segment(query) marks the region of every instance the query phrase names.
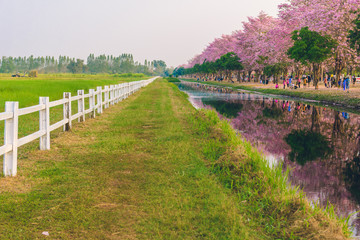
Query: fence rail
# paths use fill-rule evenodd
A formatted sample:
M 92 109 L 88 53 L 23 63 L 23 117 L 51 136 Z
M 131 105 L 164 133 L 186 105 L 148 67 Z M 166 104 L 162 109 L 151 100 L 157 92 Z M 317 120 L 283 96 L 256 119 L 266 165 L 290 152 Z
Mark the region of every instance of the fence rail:
M 101 87 L 94 89 L 89 89 L 89 93 L 85 94 L 83 90 L 77 90 L 77 96 L 71 96 L 71 92 L 64 92 L 62 99 L 50 102 L 48 97 L 40 97 L 38 105 L 28 107 L 19 109 L 19 102 L 5 102 L 5 112 L 0 113 L 0 121 L 5 121 L 4 136 L 4 145 L 0 147 L 0 156 L 4 154 L 3 161 L 3 172 L 4 176 L 15 176 L 17 173 L 17 151 L 19 147 L 40 138 L 40 150 L 46 150 L 50 149 L 50 132 L 56 129 L 63 127 L 63 131 L 67 131 L 71 129 L 72 121 L 78 119 L 79 123 L 85 121 L 86 113 L 91 118 L 95 118 L 96 113 L 101 114 L 103 110 L 123 100 L 138 90 L 154 81 L 157 77 L 151 79 L 119 84 Z M 18 122 L 19 116 L 29 114 L 39 112 L 39 130 L 18 140 Z M 63 119 L 51 125 L 50 124 L 50 108 L 63 105 Z M 78 109 L 78 113 L 72 114 L 72 102 L 77 100 Z M 89 99 L 89 108 L 85 110 L 85 99 Z

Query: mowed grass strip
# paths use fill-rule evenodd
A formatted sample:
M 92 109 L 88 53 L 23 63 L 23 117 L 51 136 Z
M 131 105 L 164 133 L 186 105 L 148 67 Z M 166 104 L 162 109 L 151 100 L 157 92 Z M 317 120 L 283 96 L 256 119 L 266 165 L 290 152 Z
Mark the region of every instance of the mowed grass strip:
M 62 134 L 52 142 L 52 150 L 44 152 L 33 151 L 19 161 L 20 172 L 16 178 L 0 178 L 0 239 L 31 239 L 42 238 L 42 231 L 48 231 L 51 239 L 255 239 L 262 234 L 250 229 L 251 224 L 245 226 L 243 217 L 239 213 L 235 197 L 231 194 L 231 190 L 223 187 L 209 169 L 202 153 L 202 137 L 194 132 L 186 120 L 195 111 L 180 92 L 162 81 L 157 81 L 119 104 L 107 110 L 104 115 L 77 126 L 70 132 Z

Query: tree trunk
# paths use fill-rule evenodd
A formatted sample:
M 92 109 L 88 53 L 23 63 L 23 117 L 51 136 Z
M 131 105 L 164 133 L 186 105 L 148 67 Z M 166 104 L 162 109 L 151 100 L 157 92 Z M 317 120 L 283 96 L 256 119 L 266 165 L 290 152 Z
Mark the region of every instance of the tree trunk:
M 324 68 L 322 64 L 321 67 L 321 80 L 323 83 L 323 79 L 324 75 L 323 77 L 324 73 Z
M 314 77 L 313 81 L 314 81 L 315 90 L 319 89 L 318 88 L 319 74 L 320 68 L 320 64 L 316 63 L 313 63 L 313 71 Z
M 333 140 L 340 135 L 341 135 L 342 131 L 342 123 L 343 123 L 341 119 L 339 114 L 341 113 L 339 112 L 334 110 L 334 117 L 335 117 L 333 126 L 332 137 Z
M 312 122 L 311 129 L 312 132 L 316 132 L 319 133 L 320 131 L 320 112 L 318 107 L 313 106 L 312 116 L 311 118 Z
M 345 65 L 345 64 L 339 56 L 339 55 L 340 54 L 336 53 L 335 63 L 335 67 L 334 74 L 336 75 L 336 79 L 335 84 L 338 88 L 339 86 L 339 84 L 338 83 L 340 79 L 340 75 L 342 70 L 344 69 Z
M 239 69 L 237 72 L 237 82 L 240 82 L 240 77 L 241 71 Z

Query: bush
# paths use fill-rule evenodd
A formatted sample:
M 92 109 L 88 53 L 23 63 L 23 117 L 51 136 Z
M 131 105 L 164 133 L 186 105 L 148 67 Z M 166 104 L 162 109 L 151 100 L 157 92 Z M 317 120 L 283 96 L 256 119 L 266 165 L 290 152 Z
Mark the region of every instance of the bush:
M 169 78 L 164 78 L 169 82 L 179 82 L 181 81 L 177 78 L 171 77 L 167 77 Z
M 121 74 L 114 74 L 113 77 L 120 77 L 125 78 L 136 77 L 138 78 L 145 77 L 145 74 L 141 73 L 125 73 Z
M 38 75 L 38 71 L 37 70 L 33 70 L 31 71 L 30 71 L 28 75 L 30 76 L 28 77 L 37 77 Z

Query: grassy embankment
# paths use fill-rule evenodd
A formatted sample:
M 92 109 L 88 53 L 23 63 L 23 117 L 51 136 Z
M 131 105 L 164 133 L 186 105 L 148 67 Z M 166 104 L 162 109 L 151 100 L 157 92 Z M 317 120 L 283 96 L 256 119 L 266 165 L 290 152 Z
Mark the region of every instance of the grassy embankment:
M 104 74 L 93 75 L 83 74 L 41 74 L 36 78 L 12 78 L 10 74 L 0 74 L 0 112 L 5 111 L 5 101 L 18 101 L 20 108 L 31 106 L 39 104 L 39 96 L 48 96 L 51 101 L 57 100 L 63 98 L 63 92 L 71 92 L 73 96 L 77 95 L 77 90 L 85 90 L 86 94 L 90 88 L 94 89 L 98 86 L 101 86 L 145 79 L 150 78 L 141 74 L 116 74 L 112 75 Z M 34 113 L 19 117 L 19 137 L 22 137 L 38 130 L 38 113 Z M 51 108 L 51 125 L 62 119 L 62 106 Z M 0 145 L 3 145 L 4 127 L 4 121 L 0 121 Z M 77 112 L 77 103 L 74 101 L 72 105 L 73 114 Z M 88 108 L 88 99 L 84 102 Z
M 21 167 L 18 178 L 0 178 L 0 239 L 41 238 L 41 231 L 49 231 L 50 238 L 113 239 L 343 239 L 347 232 L 346 224 L 337 220 L 331 210 L 327 213 L 311 207 L 302 194 L 289 188 L 280 168 L 271 170 L 249 143 L 240 140 L 227 122 L 219 120 L 217 114 L 211 111 L 197 111 L 188 102 L 185 95 L 172 84 L 161 79 L 122 102 L 112 107 L 99 117 L 78 125 L 70 132 L 65 133 L 53 140 L 52 149 L 46 152 L 33 151 L 18 161 Z
M 206 82 L 198 82 L 204 84 L 208 84 L 245 90 L 263 93 L 268 94 L 281 95 L 300 98 L 319 101 L 324 104 L 328 104 L 348 108 L 360 109 L 360 89 L 358 86 L 354 88 L 352 84 L 350 86 L 350 92 L 344 91 L 340 88 L 325 88 L 323 87 L 316 91 L 313 86 L 305 88 L 302 85 L 300 89 L 282 89 L 282 85 L 280 83 L 280 89 L 276 89 L 274 84 L 267 85 L 255 84 L 244 84 L 224 82 L 224 83 L 212 81 L 208 81 Z M 196 80 L 182 79 L 183 80 L 193 82 L 197 82 Z

